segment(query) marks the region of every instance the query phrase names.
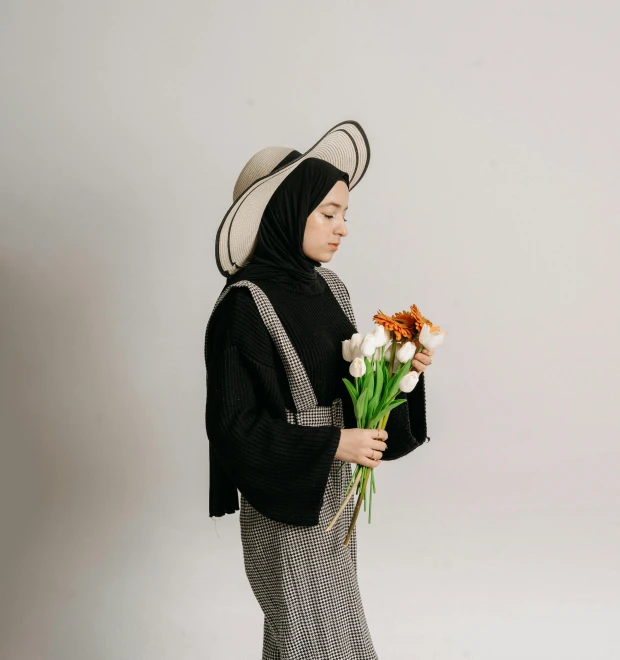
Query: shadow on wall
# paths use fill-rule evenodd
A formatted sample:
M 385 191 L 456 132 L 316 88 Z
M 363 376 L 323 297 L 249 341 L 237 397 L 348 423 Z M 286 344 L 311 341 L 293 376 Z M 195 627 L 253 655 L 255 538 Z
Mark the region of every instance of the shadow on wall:
M 123 264 L 138 240 L 137 227 L 113 225 L 125 221 L 116 211 L 78 190 L 67 195 L 67 205 L 79 205 L 83 208 L 38 209 L 16 199 L 3 220 L 10 243 L 0 255 L 0 484 L 0 581 L 3 585 L 0 640 L 11 648 L 11 639 L 34 639 L 33 612 L 50 623 L 54 606 L 73 598 L 94 578 L 105 584 L 105 573 L 123 564 L 120 548 L 126 553 L 142 544 L 139 512 L 150 489 L 135 484 L 136 464 L 149 473 L 148 453 L 143 447 L 154 435 L 147 402 L 136 383 L 136 352 L 126 328 L 134 322 L 130 297 L 119 295 L 124 279 Z

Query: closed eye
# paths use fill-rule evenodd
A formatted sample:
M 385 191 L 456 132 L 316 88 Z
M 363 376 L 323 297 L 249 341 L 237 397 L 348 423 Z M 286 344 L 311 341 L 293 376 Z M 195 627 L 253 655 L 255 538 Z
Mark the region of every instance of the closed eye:
M 323 214 L 325 217 L 330 218 L 330 219 L 334 217 L 335 216 L 331 215 Z M 344 218 L 344 221 L 347 222 L 347 218 Z

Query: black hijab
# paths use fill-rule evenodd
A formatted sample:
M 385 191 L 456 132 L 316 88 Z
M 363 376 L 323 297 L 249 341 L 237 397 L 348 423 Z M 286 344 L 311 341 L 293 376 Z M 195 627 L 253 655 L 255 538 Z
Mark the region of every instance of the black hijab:
M 227 278 L 226 287 L 241 279 L 278 281 L 287 284 L 296 290 L 317 291 L 324 281 L 314 268 L 322 263 L 306 256 L 302 248 L 307 218 L 316 208 L 339 180 L 344 180 L 349 186 L 349 175 L 326 161 L 316 158 L 306 158 L 280 184 L 268 202 L 261 219 L 256 244 L 249 263 Z M 283 167 L 281 162 L 277 167 Z

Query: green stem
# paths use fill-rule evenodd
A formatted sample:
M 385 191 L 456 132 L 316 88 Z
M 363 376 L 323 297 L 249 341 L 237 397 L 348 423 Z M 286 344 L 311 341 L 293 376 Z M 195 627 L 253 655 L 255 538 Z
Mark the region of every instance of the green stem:
M 361 505 L 361 499 L 359 496 L 353 513 L 352 520 L 350 524 L 348 533 L 345 539 L 344 544 L 346 546 L 348 546 L 350 540 L 354 529 Z M 366 484 L 369 476 L 369 472 L 372 472 L 372 468 L 368 468 L 364 478 L 364 483 L 362 487 L 362 492 L 365 492 Z
M 371 518 L 372 502 L 374 483 L 374 468 L 371 472 L 370 486 L 369 493 L 369 515 L 368 519 L 369 525 L 371 522 Z
M 395 359 L 396 353 L 396 340 L 394 337 L 392 345 L 392 351 L 390 363 L 390 374 L 394 373 L 393 372 L 393 367 Z

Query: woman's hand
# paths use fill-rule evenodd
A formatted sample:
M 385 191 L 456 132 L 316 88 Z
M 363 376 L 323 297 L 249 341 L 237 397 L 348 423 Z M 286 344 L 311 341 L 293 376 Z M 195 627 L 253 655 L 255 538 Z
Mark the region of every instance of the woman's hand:
M 426 368 L 432 361 L 431 357 L 435 351 L 424 348 L 421 352 L 417 353 L 412 363 L 412 368 L 419 373 L 423 372 Z
M 339 445 L 334 458 L 347 462 L 359 464 L 367 467 L 374 468 L 380 464 L 383 452 L 387 447 L 386 440 L 389 434 L 383 429 L 342 428 Z

